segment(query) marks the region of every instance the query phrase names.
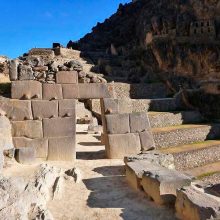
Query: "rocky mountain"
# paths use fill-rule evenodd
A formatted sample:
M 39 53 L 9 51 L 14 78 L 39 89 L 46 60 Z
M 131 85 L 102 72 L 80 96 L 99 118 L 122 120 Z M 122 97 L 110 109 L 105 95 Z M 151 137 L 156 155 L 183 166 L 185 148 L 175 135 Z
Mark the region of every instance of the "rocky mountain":
M 120 65 L 126 71 L 122 72 L 118 71 L 108 71 L 109 67 L 104 69 L 104 74 L 123 77 L 134 82 L 146 82 L 158 79 L 168 81 L 175 84 L 186 84 L 191 87 L 196 85 L 195 81 L 207 80 L 220 78 L 220 28 L 220 1 L 216 0 L 138 0 L 124 5 L 120 4 L 116 13 L 102 23 L 98 23 L 92 30 L 93 31 L 79 40 L 78 44 L 68 44 L 68 47 L 77 47 L 83 51 L 101 51 L 107 54 L 116 55 L 121 58 Z M 101 66 L 101 62 L 97 60 L 97 65 Z

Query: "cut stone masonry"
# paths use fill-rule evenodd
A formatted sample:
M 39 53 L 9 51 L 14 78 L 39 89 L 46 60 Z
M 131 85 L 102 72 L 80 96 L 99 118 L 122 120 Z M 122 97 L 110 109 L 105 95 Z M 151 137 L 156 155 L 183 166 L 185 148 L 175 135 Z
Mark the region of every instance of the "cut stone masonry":
M 22 77 L 17 80 L 16 75 L 20 75 L 15 71 L 19 71 L 18 66 L 16 61 L 11 61 L 11 65 L 10 78 L 13 79 L 11 87 L 11 99 L 6 99 L 0 100 L 0 107 L 5 111 L 7 116 L 11 120 L 13 140 L 16 149 L 16 157 L 19 162 L 24 163 L 30 162 L 34 157 L 46 160 L 63 160 L 70 161 L 76 158 L 75 145 L 76 125 L 75 100 L 78 99 L 109 98 L 110 95 L 107 84 L 102 83 L 86 84 L 78 83 L 78 71 L 58 71 L 56 74 L 56 83 L 44 83 L 30 78 L 24 81 Z M 44 50 L 43 54 L 49 54 L 48 50 Z M 33 54 L 38 53 L 38 50 L 33 50 Z M 29 150 L 25 150 L 25 148 L 30 148 Z M 31 157 L 26 159 L 24 158 L 30 156 Z M 39 72 L 41 69 L 37 68 Z
M 103 126 L 103 135 L 106 148 L 106 153 L 108 158 L 112 159 L 123 158 L 130 155 L 137 154 L 144 151 L 151 150 L 155 148 L 155 146 L 153 138 L 147 113 L 145 112 L 140 112 L 120 113 L 118 109 L 123 108 L 120 102 L 127 104 L 124 99 L 123 101 L 111 98 L 106 98 L 101 101 L 102 122 Z

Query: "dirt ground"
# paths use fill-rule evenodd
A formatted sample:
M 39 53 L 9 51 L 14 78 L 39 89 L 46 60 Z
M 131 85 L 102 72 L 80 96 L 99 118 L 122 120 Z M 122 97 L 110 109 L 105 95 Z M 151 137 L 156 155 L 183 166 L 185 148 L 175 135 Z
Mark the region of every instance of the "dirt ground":
M 63 192 L 61 199 L 48 202 L 48 207 L 54 217 L 55 220 L 117 220 L 121 219 L 126 220 L 171 220 L 175 219 L 175 213 L 171 210 L 164 207 L 159 207 L 147 199 L 144 193 L 135 191 L 129 186 L 124 175 L 123 160 L 113 160 L 105 159 L 104 147 L 100 142 L 100 136 L 85 134 L 84 131 L 85 127 L 82 126 L 77 128 L 77 159 L 75 163 L 59 162 L 45 162 L 47 163 L 56 166 L 69 169 L 75 167 L 79 168 L 82 174 L 82 181 L 77 184 L 71 181 L 65 181 Z M 30 178 L 39 167 L 39 163 L 32 165 L 13 165 L 4 170 L 4 175 L 9 176 L 20 176 L 24 178 Z
M 83 134 L 82 129 L 77 135 L 77 156 L 76 167 L 80 169 L 82 173 L 83 179 L 79 184 L 68 184 L 65 189 L 65 193 L 62 200 L 60 202 L 54 201 L 49 203 L 49 208 L 56 220 L 116 220 L 120 219 L 131 220 L 145 220 L 155 219 L 153 220 L 165 219 L 170 220 L 175 219 L 173 212 L 164 207 L 158 207 L 152 202 L 148 201 L 144 194 L 132 190 L 127 183 L 124 174 L 123 160 L 112 160 L 104 159 L 104 146 L 101 145 L 98 136 L 94 135 Z

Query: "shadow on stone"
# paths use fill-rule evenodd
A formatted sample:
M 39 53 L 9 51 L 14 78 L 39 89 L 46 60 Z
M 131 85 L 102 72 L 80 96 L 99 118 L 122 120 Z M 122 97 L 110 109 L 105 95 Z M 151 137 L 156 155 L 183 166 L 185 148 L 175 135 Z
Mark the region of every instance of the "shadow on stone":
M 105 167 L 100 167 L 93 169 L 93 171 L 103 175 L 104 176 L 120 176 L 125 175 L 125 170 L 124 166 L 103 166 Z
M 80 142 L 77 144 L 84 146 L 100 146 L 103 145 L 99 142 Z
M 76 158 L 82 160 L 95 160 L 104 159 L 106 158 L 104 149 L 99 151 L 83 152 L 77 152 L 76 154 Z
M 124 176 L 112 176 L 108 177 L 103 177 L 99 178 L 87 179 L 83 180 L 84 184 L 86 185 L 87 189 L 92 191 L 89 196 L 87 201 L 87 205 L 91 208 L 116 208 L 121 209 L 120 217 L 125 220 L 134 220 L 132 219 L 141 220 L 147 220 L 151 219 L 160 220 L 169 220 L 174 219 L 170 216 L 172 216 L 172 211 L 165 208 L 156 206 L 153 202 L 147 200 L 146 195 L 142 192 L 138 192 L 133 190 L 128 184 Z M 115 170 L 115 167 L 109 167 L 105 169 L 109 169 L 108 173 L 112 173 L 116 171 L 109 171 L 111 169 Z M 116 170 L 119 168 L 116 166 Z

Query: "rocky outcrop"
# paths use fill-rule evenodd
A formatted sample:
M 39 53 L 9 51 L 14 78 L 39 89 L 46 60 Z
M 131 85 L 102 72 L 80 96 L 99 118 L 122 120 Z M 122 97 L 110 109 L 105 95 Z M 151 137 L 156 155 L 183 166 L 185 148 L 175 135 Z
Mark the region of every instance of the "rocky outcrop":
M 220 24 L 219 18 L 220 10 L 220 1 L 176 0 L 170 0 L 168 1 L 160 0 L 156 2 L 153 0 L 148 1 L 140 0 L 128 4 L 120 5 L 116 13 L 103 23 L 99 23 L 92 29 L 92 33 L 88 34 L 80 40 L 78 45 L 81 49 L 86 51 L 90 50 L 97 51 L 101 50 L 107 53 L 115 55 L 112 48 L 117 51 L 117 55 L 125 55 L 126 59 L 120 64 L 124 67 L 129 64 L 131 70 L 128 74 L 128 79 L 133 80 L 136 78 L 146 79 L 142 76 L 153 75 L 159 75 L 159 78 L 171 81 L 174 85 L 187 83 L 187 86 L 191 86 L 189 81 L 213 78 L 219 78 L 219 53 L 220 41 L 218 28 Z M 172 82 L 177 78 L 178 83 Z
M 9 119 L 5 116 L 4 115 L 4 114 L 1 110 L 0 123 L 0 172 L 4 165 L 4 155 L 8 156 L 9 157 L 13 157 L 13 152 L 14 146 L 12 140 L 11 125 Z M 12 153 L 10 152 L 11 150 L 12 152 Z
M 54 219 L 47 207 L 47 202 L 51 200 L 57 200 L 61 199 L 63 187 L 64 187 L 64 181 L 71 181 L 80 182 L 80 171 L 74 168 L 68 171 L 52 166 L 45 164 L 40 165 L 33 178 L 26 180 L 21 177 L 7 177 L 1 176 L 0 181 L 0 219 L 10 220 L 15 218 L 19 220 L 33 219 L 46 220 L 52 220 Z M 71 175 L 74 178 L 70 178 Z

